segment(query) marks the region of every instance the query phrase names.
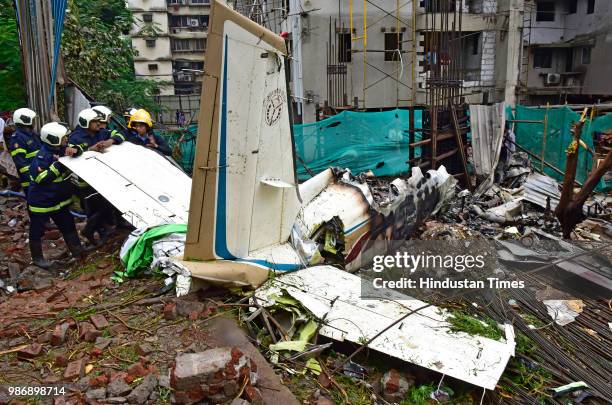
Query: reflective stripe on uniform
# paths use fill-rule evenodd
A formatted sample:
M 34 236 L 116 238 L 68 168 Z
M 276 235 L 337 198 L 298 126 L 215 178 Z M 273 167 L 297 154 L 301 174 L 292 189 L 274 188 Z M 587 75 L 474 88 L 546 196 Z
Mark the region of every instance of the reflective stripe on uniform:
M 21 153 L 26 154 L 27 154 L 27 151 L 25 149 L 21 148 L 18 148 L 11 151 L 11 156 L 15 156 Z
M 45 170 L 43 171 L 37 175 L 37 177 L 33 180 L 37 183 L 40 183 L 48 174 L 48 170 Z
M 29 171 L 29 167 L 27 166 L 25 166 L 21 168 L 19 170 L 20 173 L 25 173 Z
M 50 166 L 50 170 L 58 177 L 60 177 L 60 173 L 58 169 L 53 164 Z
M 125 137 L 118 131 L 114 130 L 111 132 L 111 136 L 115 136 L 119 137 L 122 141 L 125 141 Z
M 22 182 L 21 185 L 23 187 L 28 187 L 30 186 L 30 182 Z
M 36 156 L 39 151 L 40 150 L 36 150 L 26 154 L 26 158 L 31 158 Z
M 81 181 L 77 181 L 77 186 L 81 188 L 85 188 L 89 187 L 89 184 L 87 182 Z
M 73 202 L 73 198 L 71 196 L 71 198 L 61 202 L 51 207 L 37 207 L 30 205 L 28 206 L 29 210 L 35 213 L 47 213 L 57 211 L 64 207 L 69 205 Z

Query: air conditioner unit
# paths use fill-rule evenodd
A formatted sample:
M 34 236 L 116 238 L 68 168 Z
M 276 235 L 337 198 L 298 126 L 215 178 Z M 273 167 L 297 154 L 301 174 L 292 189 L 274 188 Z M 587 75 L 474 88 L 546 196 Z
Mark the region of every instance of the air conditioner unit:
M 191 27 L 198 27 L 199 25 L 199 20 L 197 19 L 189 19 L 188 21 L 188 25 Z
M 561 75 L 557 73 L 550 73 L 545 76 L 545 85 L 559 85 L 561 82 Z

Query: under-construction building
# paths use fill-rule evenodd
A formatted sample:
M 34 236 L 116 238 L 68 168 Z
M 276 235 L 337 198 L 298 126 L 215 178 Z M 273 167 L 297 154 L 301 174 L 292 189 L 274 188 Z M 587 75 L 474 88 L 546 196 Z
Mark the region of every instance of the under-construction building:
M 518 77 L 521 53 L 523 17 L 523 0 L 423 0 L 419 1 L 379 0 L 268 0 L 240 0 L 233 2 L 239 10 L 277 33 L 287 31 L 292 58 L 292 75 L 294 99 L 297 114 L 306 122 L 313 121 L 326 112 L 333 113 L 346 108 L 372 109 L 406 107 L 425 104 L 428 100 L 428 80 L 437 75 L 452 77 L 453 83 L 462 89 L 456 93 L 468 102 L 488 103 L 507 99 L 508 87 L 513 94 Z

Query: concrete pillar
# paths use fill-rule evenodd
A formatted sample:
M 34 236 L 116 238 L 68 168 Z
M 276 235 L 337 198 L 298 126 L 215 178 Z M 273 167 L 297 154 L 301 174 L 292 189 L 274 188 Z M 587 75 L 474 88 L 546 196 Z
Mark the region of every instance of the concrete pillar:
M 523 21 L 521 10 L 522 11 L 524 7 L 524 0 L 507 0 L 509 16 L 508 23 L 507 46 L 506 74 L 505 83 L 505 94 L 504 99 L 507 105 L 515 106 L 516 101 L 516 91 L 520 69 L 521 41 Z

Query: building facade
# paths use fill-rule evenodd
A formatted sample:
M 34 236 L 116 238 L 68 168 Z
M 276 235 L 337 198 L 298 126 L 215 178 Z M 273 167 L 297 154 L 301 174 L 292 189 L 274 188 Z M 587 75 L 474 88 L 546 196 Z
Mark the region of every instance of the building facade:
M 418 0 L 412 1 L 286 0 L 264 0 L 254 1 L 236 0 L 230 2 L 240 11 L 278 33 L 286 30 L 291 54 L 294 103 L 297 118 L 305 122 L 314 121 L 321 107 L 336 112 L 346 108 L 375 109 L 424 105 L 427 100 L 427 83 L 430 76 L 428 58 L 440 57 L 449 67 L 461 65 L 463 91 L 467 102 L 489 102 L 505 100 L 509 81 L 516 84 L 518 73 L 522 19 L 519 14 L 524 0 Z M 428 48 L 441 37 L 451 48 L 437 56 Z M 461 34 L 457 33 L 460 18 Z M 511 27 L 515 35 L 508 35 Z
M 611 99 L 612 91 L 612 65 L 610 57 L 612 53 L 612 1 L 606 0 L 536 0 L 531 8 L 526 10 L 524 57 L 520 80 L 520 98 L 524 103 L 533 104 L 595 103 Z
M 134 64 L 136 76 L 165 82 L 161 89 L 160 96 L 187 95 L 200 95 L 210 9 L 210 0 L 128 0 L 128 7 L 132 10 L 134 19 L 133 28 L 131 33 L 132 45 L 136 52 L 134 59 Z

